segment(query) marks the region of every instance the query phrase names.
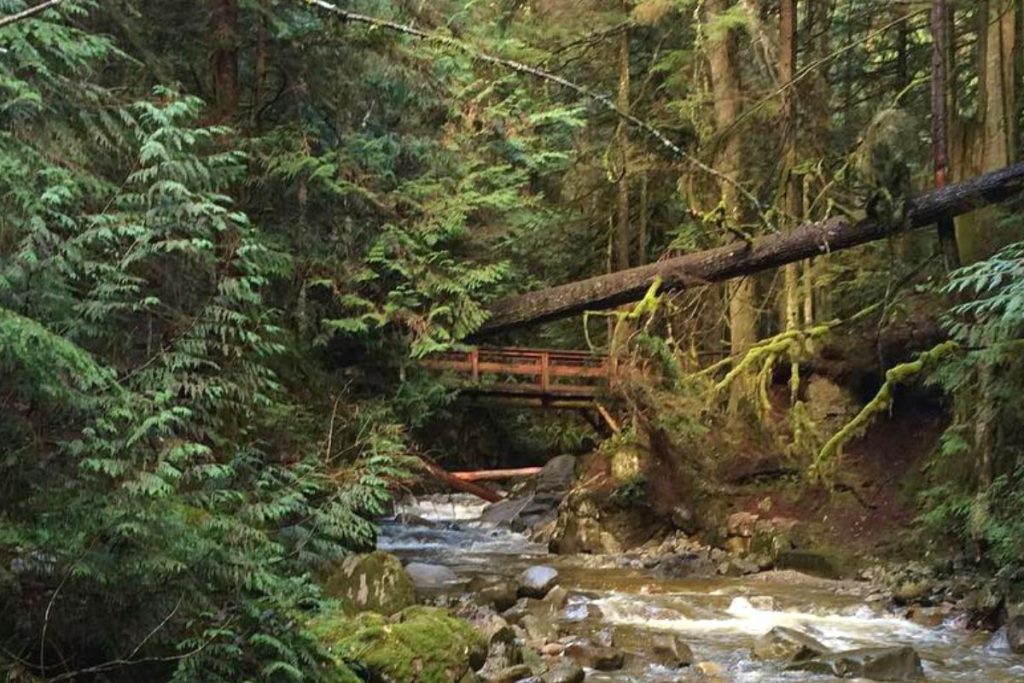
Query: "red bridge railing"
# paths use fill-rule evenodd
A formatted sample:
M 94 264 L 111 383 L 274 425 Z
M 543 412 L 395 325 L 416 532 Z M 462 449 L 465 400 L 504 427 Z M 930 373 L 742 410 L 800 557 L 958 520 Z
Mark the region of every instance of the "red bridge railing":
M 595 355 L 586 351 L 540 349 L 506 347 L 483 347 L 469 350 L 448 352 L 432 355 L 420 361 L 421 367 L 452 373 L 461 387 L 481 394 L 570 398 L 590 398 L 597 395 L 602 385 L 610 379 L 611 367 L 607 357 Z

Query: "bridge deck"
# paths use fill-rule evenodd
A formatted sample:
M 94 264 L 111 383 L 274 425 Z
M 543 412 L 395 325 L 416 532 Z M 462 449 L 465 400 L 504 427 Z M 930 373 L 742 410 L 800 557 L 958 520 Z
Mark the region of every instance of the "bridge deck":
M 583 351 L 521 348 L 513 347 L 485 347 L 462 351 L 453 351 L 433 355 L 419 362 L 424 368 L 451 373 L 454 385 L 473 396 L 506 399 L 510 402 L 526 402 L 532 399 L 540 399 L 542 403 L 584 403 L 593 400 L 610 377 L 610 365 L 608 358 Z

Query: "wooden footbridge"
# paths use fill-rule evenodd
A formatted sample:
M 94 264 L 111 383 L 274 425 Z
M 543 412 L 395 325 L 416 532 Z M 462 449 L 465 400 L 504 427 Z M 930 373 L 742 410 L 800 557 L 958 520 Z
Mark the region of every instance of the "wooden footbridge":
M 453 351 L 431 355 L 420 362 L 421 367 L 446 373 L 450 384 L 460 389 L 463 395 L 502 403 L 555 408 L 583 408 L 592 407 L 599 393 L 611 381 L 612 365 L 607 356 L 597 355 L 587 351 L 502 347 L 481 347 L 463 351 Z

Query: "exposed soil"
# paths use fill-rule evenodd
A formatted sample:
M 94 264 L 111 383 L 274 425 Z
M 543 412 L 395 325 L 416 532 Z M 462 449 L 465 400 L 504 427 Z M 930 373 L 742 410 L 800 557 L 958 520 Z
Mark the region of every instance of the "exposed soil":
M 731 477 L 735 495 L 730 508 L 767 516 L 791 518 L 800 521 L 814 543 L 851 557 L 876 556 L 898 557 L 913 551 L 912 523 L 916 513 L 914 480 L 920 480 L 920 470 L 932 454 L 945 425 L 945 419 L 940 410 L 907 403 L 890 416 L 877 419 L 864 436 L 848 445 L 831 489 L 823 485 L 811 485 L 800 479 L 798 470 L 770 457 L 755 459 L 737 466 Z

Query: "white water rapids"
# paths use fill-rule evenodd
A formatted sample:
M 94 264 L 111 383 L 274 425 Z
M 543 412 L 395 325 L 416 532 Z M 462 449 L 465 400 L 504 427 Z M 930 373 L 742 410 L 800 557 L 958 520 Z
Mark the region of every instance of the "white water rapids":
M 570 601 L 559 618 L 563 628 L 574 633 L 593 633 L 605 629 L 638 631 L 642 642 L 644 633 L 671 632 L 681 634 L 703 666 L 672 672 L 650 664 L 610 673 L 590 672 L 589 683 L 682 683 L 686 682 L 753 683 L 827 682 L 837 679 L 800 672 L 781 672 L 777 665 L 752 660 L 749 651 L 757 637 L 780 625 L 807 632 L 833 649 L 910 645 L 921 655 L 930 683 L 1024 682 L 1024 658 L 1011 654 L 1004 639 L 963 629 L 951 622 L 928 628 L 864 601 L 866 588 L 851 584 L 796 577 L 789 573 L 738 578 L 668 579 L 623 558 L 548 555 L 544 546 L 532 543 L 519 534 L 478 522 L 485 503 L 464 495 L 427 497 L 407 501 L 399 510 L 406 524 L 383 523 L 379 547 L 409 560 L 447 565 L 463 578 L 484 575 L 514 576 L 526 567 L 543 563 L 557 567 L 561 574 L 561 584 L 570 591 Z

